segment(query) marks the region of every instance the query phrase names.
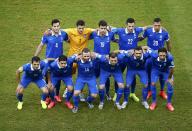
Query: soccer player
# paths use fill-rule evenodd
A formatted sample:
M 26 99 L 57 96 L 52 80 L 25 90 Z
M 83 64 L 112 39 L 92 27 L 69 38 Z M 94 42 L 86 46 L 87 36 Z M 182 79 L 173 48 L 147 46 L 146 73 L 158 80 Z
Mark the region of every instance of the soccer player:
M 125 93 L 129 94 L 130 90 L 131 83 L 132 83 L 136 76 L 137 74 L 140 78 L 141 83 L 144 85 L 144 86 L 142 90 L 142 104 L 147 110 L 149 107 L 149 106 L 147 102 L 147 98 L 148 88 L 147 89 L 148 83 L 148 78 L 147 73 L 145 69 L 146 64 L 146 60 L 150 57 L 150 54 L 148 53 L 143 53 L 143 51 L 141 47 L 139 46 L 134 49 L 134 53 L 132 55 L 128 56 L 126 55 L 125 59 L 125 63 L 126 63 L 128 67 L 127 66 L 126 83 Z M 126 107 L 128 103 L 128 95 L 125 95 L 125 97 L 124 101 L 122 105 L 122 108 L 126 108 Z
M 50 64 L 50 70 L 49 74 L 51 79 L 52 86 L 51 90 L 53 94 L 50 92 L 52 100 L 48 106 L 48 110 L 49 109 L 55 106 L 54 93 L 54 89 L 57 83 L 62 80 L 65 84 L 68 90 L 67 91 L 67 95 L 65 105 L 70 109 L 74 108 L 73 107 L 73 106 L 70 102 L 70 98 L 72 97 L 73 91 L 72 73 L 73 62 L 75 61 L 76 57 L 76 55 L 74 55 L 68 58 L 64 55 L 61 55 L 60 57 Z
M 136 48 L 138 44 L 139 38 L 139 34 L 144 31 L 147 27 L 135 27 L 135 20 L 132 18 L 128 18 L 126 21 L 126 26 L 125 28 L 121 28 L 113 29 L 111 30 L 119 36 L 119 50 L 128 50 Z M 134 101 L 139 102 L 139 98 L 138 98 L 135 93 L 136 77 L 133 81 L 131 91 L 130 96 Z M 121 66 L 122 71 L 123 73 L 126 67 L 126 64 L 124 63 L 122 63 Z M 114 96 L 114 98 L 113 101 L 115 98 Z M 116 87 L 117 89 L 117 86 Z
M 108 58 L 105 56 L 99 56 L 99 59 L 101 63 L 100 74 L 100 82 L 99 91 L 100 99 L 100 103 L 98 107 L 99 109 L 103 109 L 104 103 L 104 98 L 105 90 L 104 92 L 105 86 L 105 84 L 107 80 L 110 76 L 113 76 L 118 85 L 117 97 L 115 102 L 116 108 L 120 110 L 121 109 L 120 100 L 124 91 L 124 84 L 123 77 L 120 66 L 119 62 L 123 60 L 124 56 L 120 55 L 118 55 L 114 52 L 112 52 L 109 54 L 109 58 Z
M 51 35 L 44 35 L 42 38 L 41 42 L 37 48 L 35 54 L 33 55 L 38 56 L 41 52 L 44 46 L 45 44 L 46 46 L 46 55 L 45 53 L 46 61 L 47 59 L 49 65 L 57 58 L 61 55 L 63 54 L 63 41 L 68 41 L 68 36 L 64 31 L 60 30 L 60 21 L 57 19 L 53 19 L 51 23 L 52 25 Z M 59 81 L 56 86 L 57 90 L 56 89 L 56 94 L 55 99 L 59 102 L 61 102 L 61 99 L 59 95 L 60 83 Z
M 85 28 L 85 21 L 83 20 L 77 20 L 76 24 L 76 28 L 74 28 L 62 29 L 68 34 L 69 38 L 69 47 L 68 56 L 72 56 L 73 54 L 77 54 L 81 53 L 83 49 L 87 47 L 88 43 L 88 42 L 90 38 L 91 33 L 95 30 L 91 28 Z M 76 73 L 77 65 L 75 62 L 73 65 L 73 74 L 75 74 Z M 82 93 L 80 93 L 80 101 L 85 101 L 84 94 Z M 64 97 L 65 95 L 67 91 L 67 89 L 64 93 Z
M 96 98 L 98 92 L 96 80 L 94 69 L 94 60 L 91 59 L 91 54 L 89 49 L 88 48 L 84 48 L 82 52 L 82 57 L 81 59 L 77 61 L 78 69 L 78 73 L 75 86 L 74 89 L 73 99 L 74 103 L 74 108 L 72 110 L 73 113 L 77 113 L 79 105 L 79 94 L 80 94 L 82 89 L 84 88 L 85 84 L 87 84 L 89 89 L 89 94 L 86 100 L 87 103 L 89 108 L 91 109 L 95 106 L 92 103 L 94 99 L 95 98 Z
M 169 53 L 167 52 L 166 48 L 160 48 L 159 50 L 158 48 L 158 53 L 152 53 L 151 56 L 152 67 L 151 74 L 151 82 L 152 100 L 152 104 L 150 106 L 150 110 L 154 110 L 155 109 L 157 105 L 156 98 L 156 84 L 158 80 L 159 77 L 161 76 L 164 81 L 166 82 L 167 86 L 167 96 L 168 94 L 167 100 L 167 104 L 166 106 L 169 111 L 174 111 L 174 108 L 171 103 L 171 99 L 173 94 L 173 78 L 172 80 L 174 69 L 174 65 L 173 56 Z
M 171 43 L 170 41 L 168 32 L 163 28 L 162 29 L 161 23 L 161 19 L 159 18 L 155 18 L 153 22 L 153 27 L 147 28 L 144 33 L 141 39 L 139 40 L 142 40 L 146 38 L 147 38 L 147 46 L 151 48 L 153 50 L 157 50 L 165 46 L 165 42 L 166 43 L 167 49 L 170 53 L 171 49 Z M 160 80 L 161 90 L 159 95 L 164 99 L 167 99 L 167 96 L 165 92 L 164 91 L 165 80 L 164 82 L 160 76 Z M 149 79 L 148 90 L 149 90 L 148 95 L 148 99 L 151 95 L 150 86 L 151 84 L 150 79 L 151 75 L 150 77 L 151 71 L 151 67 L 150 65 L 146 66 L 149 68 L 147 70 Z
M 41 104 L 43 109 L 46 109 L 47 107 L 46 103 L 45 102 L 46 96 L 47 98 L 48 90 L 46 86 L 46 83 L 43 78 L 43 71 L 45 68 L 45 62 L 41 61 L 40 62 L 40 58 L 36 56 L 35 56 L 33 57 L 32 58 L 31 63 L 28 63 L 20 67 L 19 68 L 16 72 L 16 79 L 18 83 L 18 85 L 16 91 L 16 95 L 19 102 L 18 101 L 17 109 L 20 110 L 22 109 L 23 103 L 23 92 L 29 84 L 29 83 L 33 82 L 41 89 L 43 93 L 42 92 Z M 20 75 L 23 71 L 25 73 L 22 76 L 21 81 L 20 79 Z
M 117 41 L 114 36 L 114 33 L 110 31 L 107 30 L 107 26 L 108 26 L 106 21 L 104 20 L 100 20 L 98 24 L 99 27 L 97 31 L 95 31 L 91 34 L 90 39 L 93 39 L 94 43 L 94 52 L 99 53 L 101 55 L 108 55 L 110 52 L 110 45 L 111 41 L 116 42 L 117 42 Z M 105 88 L 106 86 L 106 92 L 107 100 L 111 100 L 112 99 L 110 95 L 109 96 L 109 92 L 110 82 L 109 77 L 106 82 Z M 96 77 L 99 77 L 100 73 L 100 62 L 96 60 L 97 64 L 96 65 L 95 71 L 96 75 Z

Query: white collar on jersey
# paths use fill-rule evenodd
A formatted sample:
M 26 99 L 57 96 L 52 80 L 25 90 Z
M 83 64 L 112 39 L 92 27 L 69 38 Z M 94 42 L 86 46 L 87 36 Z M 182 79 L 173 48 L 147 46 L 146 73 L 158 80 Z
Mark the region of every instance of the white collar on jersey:
M 52 36 L 56 35 L 54 36 L 61 35 L 61 31 L 60 29 L 58 34 L 56 34 L 52 31 L 51 30 Z
M 85 63 L 86 62 L 82 60 L 84 59 L 80 59 L 81 61 L 81 63 Z M 92 59 L 87 60 L 90 62 L 91 60 Z
M 161 27 L 158 33 L 162 33 L 162 29 Z M 153 34 L 155 32 L 154 28 L 152 28 Z
M 140 59 L 141 60 L 143 60 L 143 53 Z M 133 56 L 135 60 L 137 59 L 135 58 L 137 57 Z
M 160 61 L 160 58 L 158 56 L 157 61 Z M 167 62 L 167 61 L 166 57 L 165 60 L 162 62 Z
M 105 36 L 109 36 L 108 30 L 105 35 Z M 100 32 L 98 31 L 97 30 L 97 35 L 100 36 Z
M 34 71 L 34 67 L 33 69 L 32 64 L 31 65 L 31 70 Z M 40 69 L 40 65 L 39 64 L 38 71 Z
M 128 30 L 129 29 L 125 28 L 125 32 L 126 34 L 131 33 L 135 33 L 135 29 L 133 29 L 133 32 L 128 32 Z

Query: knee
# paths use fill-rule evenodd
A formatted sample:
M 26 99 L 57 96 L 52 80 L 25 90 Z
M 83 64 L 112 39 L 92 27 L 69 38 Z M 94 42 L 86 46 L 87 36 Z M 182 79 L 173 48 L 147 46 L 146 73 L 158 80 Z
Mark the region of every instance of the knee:
M 126 84 L 126 88 L 130 88 L 130 87 L 129 83 L 127 86 Z
M 16 90 L 16 93 L 19 94 L 23 94 L 24 89 L 22 87 L 18 87 Z
M 155 83 L 153 82 L 152 81 L 151 86 L 155 86 Z
M 67 89 L 68 90 L 72 92 L 73 91 L 73 87 L 72 86 L 68 86 Z
M 97 94 L 91 94 L 92 97 L 95 98 L 97 97 Z
M 48 94 L 49 93 L 48 88 L 44 88 L 43 91 L 43 93 Z
M 124 88 L 124 84 L 122 83 L 118 83 L 118 87 L 120 88 Z
M 104 89 L 105 85 L 104 86 L 103 84 L 99 86 L 99 89 Z
M 79 90 L 75 90 L 74 92 L 74 96 L 78 96 L 80 93 L 80 91 Z

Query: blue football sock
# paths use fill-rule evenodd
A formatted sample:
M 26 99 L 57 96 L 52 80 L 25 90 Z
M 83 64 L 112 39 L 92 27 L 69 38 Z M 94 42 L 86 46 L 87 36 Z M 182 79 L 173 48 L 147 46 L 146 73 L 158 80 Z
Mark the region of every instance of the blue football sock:
M 100 102 L 104 102 L 105 92 L 105 90 L 103 89 L 99 89 Z
M 167 92 L 168 98 L 167 99 L 167 103 L 171 103 L 171 101 L 173 94 L 173 87 L 168 81 L 167 86 Z
M 44 93 L 42 93 L 41 98 L 44 102 L 46 99 L 48 94 Z
M 110 86 L 110 82 L 109 78 L 108 78 L 105 84 L 106 90 L 106 94 L 109 95 Z
M 135 77 L 131 85 L 131 93 L 135 93 L 136 83 L 136 79 Z
M 22 97 L 23 99 L 23 94 L 16 94 L 17 98 L 21 103 L 23 101 Z
M 151 92 L 151 82 L 148 82 L 147 88 L 149 93 L 150 90 Z
M 143 87 L 142 91 L 142 95 L 143 101 L 147 101 L 148 89 L 147 87 Z
M 55 98 L 55 93 L 53 89 L 52 91 L 50 91 L 49 95 L 52 101 L 55 101 L 54 96 Z
M 130 93 L 130 88 L 129 87 L 125 87 L 124 90 L 124 101 L 128 102 L 128 98 Z
M 88 103 L 93 103 L 91 102 L 95 99 L 90 95 L 89 95 L 86 100 Z
M 56 96 L 60 95 L 59 94 L 60 89 L 60 85 L 61 81 L 58 81 L 56 85 L 55 84 L 56 92 Z
M 156 102 L 156 87 L 155 86 L 151 86 L 152 96 L 152 102 Z
M 80 100 L 79 95 L 75 96 L 73 96 L 73 98 L 74 106 L 77 107 L 79 106 L 79 98 Z
M 165 80 L 164 80 L 161 78 L 159 79 L 160 83 L 160 87 L 161 89 L 159 90 L 163 91 L 164 89 L 165 84 Z
M 66 97 L 66 101 L 69 102 L 73 94 L 73 92 L 71 91 L 67 91 Z
M 124 88 L 118 88 L 117 96 L 116 101 L 116 103 L 119 103 L 120 100 L 124 91 Z
M 118 86 L 116 80 L 115 82 L 115 93 L 119 92 L 118 91 Z

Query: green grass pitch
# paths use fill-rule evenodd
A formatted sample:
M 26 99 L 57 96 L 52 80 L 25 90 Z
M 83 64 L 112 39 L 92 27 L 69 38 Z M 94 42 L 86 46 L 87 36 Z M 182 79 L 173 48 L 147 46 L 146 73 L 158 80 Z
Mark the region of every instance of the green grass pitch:
M 191 66 L 192 62 L 192 51 L 191 40 L 192 34 L 191 30 L 192 24 L 192 1 L 188 0 L 53 0 L 2 0 L 0 4 L 0 91 L 0 131 L 19 130 L 63 130 L 69 131 L 95 131 L 99 130 L 106 131 L 149 130 L 171 131 L 180 130 L 184 131 L 192 129 L 192 70 Z M 155 17 L 160 17 L 163 21 L 163 25 L 169 32 L 171 37 L 171 41 L 173 45 L 172 52 L 175 58 L 175 72 L 174 76 L 175 82 L 173 101 L 175 108 L 175 112 L 169 112 L 165 107 L 166 101 L 158 98 L 158 108 L 154 111 L 145 110 L 140 103 L 135 103 L 131 99 L 127 109 L 119 111 L 115 109 L 112 102 L 107 102 L 103 110 L 98 110 L 97 107 L 92 110 L 88 110 L 86 103 L 80 103 L 80 111 L 75 115 L 62 104 L 57 104 L 56 107 L 50 110 L 42 110 L 40 104 L 40 92 L 36 86 L 31 84 L 24 93 L 24 105 L 22 111 L 16 111 L 17 101 L 15 95 L 15 89 L 17 85 L 15 79 L 15 72 L 17 68 L 31 59 L 40 41 L 44 31 L 50 27 L 50 23 L 53 18 L 59 18 L 61 21 L 61 28 L 75 27 L 76 20 L 81 19 L 85 19 L 87 27 L 96 28 L 99 20 L 104 19 L 111 25 L 118 27 L 124 27 L 125 20 L 129 17 L 136 18 L 136 26 L 150 25 Z M 141 86 L 138 82 L 136 93 L 141 99 Z M 117 49 L 117 44 L 113 43 L 111 49 Z M 64 44 L 65 54 L 68 50 L 68 45 Z M 90 40 L 89 48 L 93 48 L 93 42 Z M 42 59 L 44 56 L 44 50 L 41 54 Z M 111 94 L 114 92 L 113 85 L 112 88 Z M 144 45 L 145 41 L 138 44 Z M 61 92 L 65 89 L 62 85 Z M 98 98 L 95 105 L 98 105 Z

